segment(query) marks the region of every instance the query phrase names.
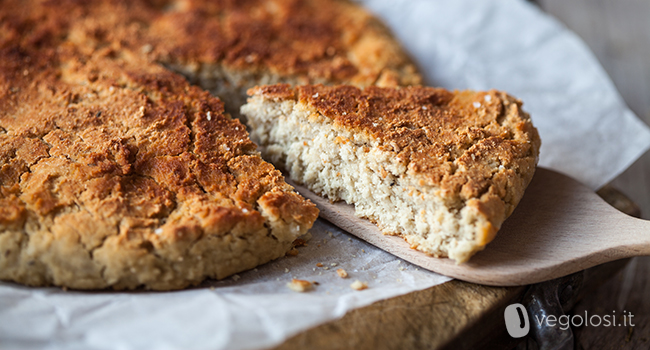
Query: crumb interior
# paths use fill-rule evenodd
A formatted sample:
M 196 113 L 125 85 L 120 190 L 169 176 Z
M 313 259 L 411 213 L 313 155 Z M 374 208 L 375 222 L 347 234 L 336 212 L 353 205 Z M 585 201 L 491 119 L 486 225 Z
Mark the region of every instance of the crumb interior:
M 462 201 L 452 202 L 443 199 L 440 188 L 433 186 L 422 186 L 417 177 L 409 174 L 407 168 L 394 154 L 380 149 L 378 140 L 361 133 L 354 133 L 338 126 L 309 106 L 292 100 L 274 101 L 255 95 L 240 111 L 247 117 L 252 139 L 258 143 L 265 159 L 287 170 L 294 181 L 306 185 L 309 189 L 334 201 L 343 200 L 355 206 L 355 213 L 376 223 L 383 233 L 402 236 L 412 247 L 437 257 L 449 257 L 459 262 L 467 261 L 474 253 L 484 247 L 477 239 L 477 232 L 490 226 L 485 216 Z

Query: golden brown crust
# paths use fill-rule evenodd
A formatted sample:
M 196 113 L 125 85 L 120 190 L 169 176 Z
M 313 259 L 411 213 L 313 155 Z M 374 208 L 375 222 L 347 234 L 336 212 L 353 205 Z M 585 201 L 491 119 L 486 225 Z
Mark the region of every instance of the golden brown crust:
M 285 183 L 281 173 L 260 158 L 243 125 L 223 114 L 223 104 L 208 93 L 188 84 L 185 79 L 126 50 L 117 50 L 114 45 L 92 50 L 66 41 L 59 30 L 64 20 L 52 17 L 43 9 L 42 17 L 14 19 L 3 16 L 0 46 L 0 278 L 33 285 L 53 284 L 75 288 L 131 288 L 174 289 L 201 282 L 205 277 L 222 278 L 284 255 L 295 238 L 310 227 L 319 215 L 315 206 L 298 195 Z M 11 12 L 10 4 L 2 3 L 3 11 Z
M 4 38 L 19 37 L 26 31 L 35 30 L 41 31 L 39 40 L 55 37 L 64 37 L 87 53 L 108 46 L 144 56 L 153 61 L 171 65 L 178 64 L 198 69 L 202 65 L 221 65 L 226 71 L 279 75 L 284 81 L 346 83 L 364 86 L 375 84 L 383 86 L 420 84 L 421 79 L 415 68 L 385 27 L 366 11 L 346 0 L 234 0 L 220 1 L 198 0 L 158 1 L 127 1 L 111 0 L 82 2 L 70 0 L 52 2 L 33 0 L 29 1 L 3 1 L 0 21 L 4 27 Z M 52 22 L 49 26 L 41 26 L 41 21 Z
M 452 209 L 459 203 L 474 208 L 489 220 L 476 236 L 477 245 L 483 246 L 493 239 L 497 230 L 517 205 L 534 173 L 540 146 L 540 138 L 529 117 L 521 108 L 521 102 L 505 93 L 493 90 L 486 92 L 461 91 L 451 92 L 443 89 L 424 87 L 390 88 L 369 87 L 362 89 L 351 86 L 328 87 L 321 85 L 300 86 L 294 89 L 287 85 L 260 86 L 249 90 L 249 95 L 261 95 L 274 101 L 293 100 L 306 104 L 338 126 L 355 134 L 366 135 L 367 140 L 377 140 L 381 150 L 394 154 L 395 159 L 406 167 L 408 175 L 416 179 L 420 186 L 439 189 L 442 196 Z

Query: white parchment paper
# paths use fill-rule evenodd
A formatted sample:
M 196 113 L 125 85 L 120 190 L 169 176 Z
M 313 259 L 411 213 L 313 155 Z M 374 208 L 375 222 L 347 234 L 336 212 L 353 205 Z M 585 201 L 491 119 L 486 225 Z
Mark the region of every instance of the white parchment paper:
M 57 288 L 31 288 L 0 282 L 0 347 L 29 349 L 249 349 L 270 347 L 308 328 L 342 316 L 348 311 L 374 302 L 446 282 L 448 278 L 415 267 L 352 237 L 320 219 L 311 231 L 313 237 L 308 246 L 300 248 L 298 256 L 283 258 L 224 281 L 210 281 L 197 288 L 174 292 L 93 292 L 63 291 Z M 542 137 L 541 165 L 562 171 L 596 189 L 621 172 L 650 146 L 650 131 L 625 106 L 612 84 L 593 56 L 576 36 L 523 0 L 362 0 L 363 4 L 385 21 L 418 63 L 429 84 L 454 89 L 503 89 L 522 99 Z M 285 287 L 292 277 L 320 282 L 315 291 L 296 294 Z M 348 286 L 356 279 L 369 283 L 368 290 L 354 291 Z M 341 280 L 334 271 L 342 266 L 351 276 Z

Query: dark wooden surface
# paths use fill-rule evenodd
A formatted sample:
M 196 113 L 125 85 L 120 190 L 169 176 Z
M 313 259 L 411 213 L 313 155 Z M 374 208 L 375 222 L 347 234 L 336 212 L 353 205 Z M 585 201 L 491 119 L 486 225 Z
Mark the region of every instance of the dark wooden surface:
M 650 0 L 538 0 L 540 7 L 557 18 L 582 38 L 591 49 L 610 76 L 628 105 L 640 118 L 650 125 Z M 632 259 L 625 269 L 580 302 L 573 310 L 578 314 L 584 314 L 585 310 L 590 314 L 604 315 L 615 310 L 620 314 L 624 310 L 632 312 L 634 327 L 584 327 L 574 330 L 578 349 L 650 349 L 650 257 Z M 619 189 L 640 206 L 643 219 L 650 219 L 650 152 L 649 151 L 611 184 Z

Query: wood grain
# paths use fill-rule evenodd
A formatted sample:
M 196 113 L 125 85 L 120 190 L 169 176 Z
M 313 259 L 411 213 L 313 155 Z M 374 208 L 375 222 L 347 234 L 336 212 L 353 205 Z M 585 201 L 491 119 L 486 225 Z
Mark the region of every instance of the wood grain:
M 275 349 L 304 349 L 433 349 L 445 347 L 458 348 L 458 344 L 452 344 L 462 332 L 472 328 L 472 336 L 462 339 L 462 348 L 476 348 L 498 338 L 504 339 L 505 345 L 515 345 L 516 341 L 511 342 L 502 326 L 502 319 L 494 320 L 495 315 L 502 317 L 505 306 L 520 299 L 525 289 L 524 287 L 489 287 L 455 280 L 425 290 L 378 302 L 366 307 L 349 312 L 343 318 L 311 329 L 291 338 Z M 502 331 L 505 334 L 494 334 Z
M 570 178 L 554 171 L 539 167 L 520 204 L 498 233 L 496 239 L 466 263 L 458 264 L 449 259 L 434 258 L 413 249 L 400 237 L 383 235 L 377 227 L 369 221 L 355 216 L 353 207 L 342 202 L 332 203 L 301 186 L 294 185 L 302 195 L 308 198 L 318 206 L 321 216 L 346 231 L 390 253 L 426 269 L 469 282 L 497 286 L 517 286 L 541 282 L 565 276 L 613 260 L 642 255 L 650 255 L 650 221 L 633 218 L 621 213 L 608 204 L 590 189 Z

